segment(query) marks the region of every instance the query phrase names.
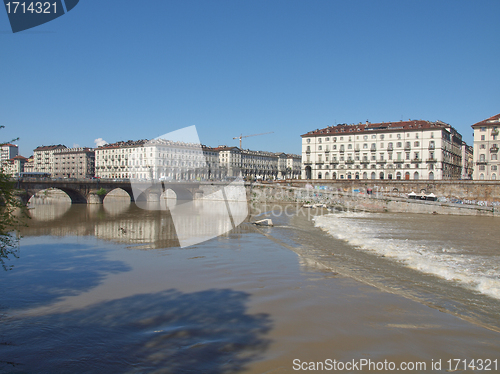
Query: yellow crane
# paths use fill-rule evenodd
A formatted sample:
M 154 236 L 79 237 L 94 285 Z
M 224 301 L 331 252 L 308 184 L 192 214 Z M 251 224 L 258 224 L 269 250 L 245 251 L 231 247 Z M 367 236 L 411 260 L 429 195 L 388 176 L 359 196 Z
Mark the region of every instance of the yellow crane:
M 244 138 L 263 135 L 274 133 L 275 132 L 267 132 L 265 133 L 256 134 L 248 135 L 244 135 L 246 136 L 241 135 L 237 137 L 232 138 L 234 139 L 239 139 L 239 148 L 242 149 L 242 138 Z

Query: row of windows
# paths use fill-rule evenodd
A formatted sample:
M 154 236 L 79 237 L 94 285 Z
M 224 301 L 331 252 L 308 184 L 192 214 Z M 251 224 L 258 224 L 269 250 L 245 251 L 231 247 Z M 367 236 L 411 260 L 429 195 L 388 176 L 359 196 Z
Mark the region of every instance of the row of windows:
M 373 139 L 377 139 L 377 135 L 375 134 L 370 135 L 372 136 L 365 135 L 363 136 L 363 140 Z M 330 142 L 330 140 L 334 142 L 338 141 L 337 140 L 337 137 L 326 137 L 324 142 Z M 382 140 L 385 138 L 385 134 L 380 134 L 378 138 Z M 321 143 L 323 142 L 322 138 L 317 138 L 317 143 Z M 397 135 L 397 139 L 402 139 L 402 134 L 395 134 Z M 344 140 L 344 136 L 340 136 L 338 140 L 343 141 Z M 311 142 L 311 138 L 307 138 L 305 142 L 310 143 Z M 353 136 L 349 136 L 347 141 L 352 141 Z M 419 137 L 419 133 L 415 133 L 415 138 L 418 139 Z M 430 133 L 430 137 L 434 139 L 434 133 Z M 406 133 L 406 137 L 410 137 L 411 135 L 410 133 Z M 393 138 L 392 137 L 393 134 L 389 134 L 389 138 Z M 356 136 L 356 139 L 359 140 L 359 136 Z
M 361 179 L 368 179 L 369 176 L 371 180 L 377 178 L 377 173 L 373 172 L 369 174 L 365 172 L 361 174 L 359 173 L 351 174 L 353 173 L 341 174 L 338 177 L 336 172 L 332 172 L 331 177 L 329 172 L 324 173 L 324 179 Z M 391 174 L 385 174 L 383 171 L 378 174 L 379 179 L 393 179 L 395 175 Z M 395 176 L 396 180 L 400 180 L 403 178 L 403 174 L 401 172 L 397 172 Z M 419 180 L 419 174 L 420 173 L 417 172 L 413 173 L 413 180 Z M 404 174 L 404 179 L 409 180 L 411 175 L 409 171 Z M 428 178 L 432 180 L 434 177 L 434 173 L 430 171 Z M 318 173 L 318 179 L 323 179 L 323 175 L 322 172 Z
M 429 148 L 435 148 L 435 142 L 430 140 L 429 144 Z M 396 142 L 396 148 L 403 148 L 403 143 L 401 142 Z M 388 150 L 392 150 L 394 143 L 390 142 L 387 145 Z M 414 147 L 420 147 L 420 142 L 415 140 Z M 411 142 L 406 142 L 405 145 L 406 149 L 411 147 Z M 345 147 L 342 143 L 339 148 L 341 152 L 345 150 Z M 368 143 L 363 143 L 363 149 L 368 149 Z M 371 143 L 371 149 L 376 149 L 376 143 Z M 348 144 L 346 149 L 353 149 L 352 144 Z M 336 150 L 338 145 L 334 144 L 332 146 L 332 150 Z M 323 146 L 318 144 L 318 149 L 319 151 L 323 150 Z M 329 151 L 329 145 L 325 145 L 325 151 Z M 384 148 L 385 143 L 380 143 L 380 148 Z M 306 151 L 310 152 L 311 148 L 310 146 L 307 146 Z

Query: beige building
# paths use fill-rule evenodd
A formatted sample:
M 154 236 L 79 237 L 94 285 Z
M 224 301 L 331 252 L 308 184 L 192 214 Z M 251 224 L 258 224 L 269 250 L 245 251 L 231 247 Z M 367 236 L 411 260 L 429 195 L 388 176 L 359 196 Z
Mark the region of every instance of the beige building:
M 94 149 L 81 147 L 76 148 L 64 148 L 55 150 L 53 154 L 54 162 L 53 177 L 60 178 L 76 178 L 80 179 L 85 178 L 92 178 L 95 174 L 95 153 Z
M 498 157 L 500 140 L 499 141 L 500 118 L 500 114 L 496 115 L 472 125 L 474 136 L 474 167 L 473 180 L 499 180 L 499 169 L 500 165 Z
M 433 122 L 418 120 L 381 123 L 363 123 L 349 125 L 345 124 L 314 130 L 302 135 L 302 177 L 308 179 L 404 179 L 408 180 L 429 179 L 459 179 L 462 171 L 462 136 L 451 126 L 441 121 Z
M 462 145 L 462 170 L 461 179 L 468 180 L 473 179 L 474 164 L 473 157 L 473 146 L 469 146 L 464 142 Z
M 68 148 L 66 146 L 59 144 L 60 145 L 41 146 L 37 147 L 34 151 L 33 158 L 34 156 L 34 172 L 39 172 L 48 173 L 53 176 L 54 170 L 54 152 L 57 150 L 64 149 Z

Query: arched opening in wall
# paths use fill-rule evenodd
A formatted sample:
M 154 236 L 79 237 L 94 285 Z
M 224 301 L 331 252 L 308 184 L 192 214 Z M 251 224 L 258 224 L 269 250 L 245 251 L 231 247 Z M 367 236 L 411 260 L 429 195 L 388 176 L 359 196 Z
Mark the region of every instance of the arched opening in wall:
M 318 174 L 318 179 L 322 179 L 322 174 L 320 171 Z
M 344 175 L 342 173 L 340 176 L 340 179 L 344 179 Z
M 401 180 L 401 172 L 397 172 L 396 174 L 396 178 L 397 180 Z
M 329 176 L 330 178 L 329 172 L 325 172 L 325 179 L 329 179 Z
M 434 174 L 435 173 L 431 172 L 429 174 L 429 180 L 434 180 Z
M 382 172 L 380 172 L 379 177 L 382 181 L 384 178 L 384 173 Z
M 356 172 L 355 177 L 355 179 L 359 180 L 360 178 L 359 172 Z
M 497 178 L 496 177 L 496 173 L 493 173 L 491 178 L 492 180 L 496 180 Z
M 337 175 L 336 172 L 333 172 L 332 177 L 332 179 L 337 179 Z
M 388 179 L 391 180 L 393 179 L 393 175 L 392 174 L 388 174 Z
M 410 174 L 411 173 L 407 172 L 405 174 L 405 180 L 410 180 Z
M 164 190 L 160 196 L 160 205 L 162 209 L 170 209 L 174 207 L 177 203 L 177 196 L 176 192 L 169 188 L 168 188 Z
M 350 179 L 348 180 L 352 179 L 352 174 L 353 173 L 349 172 L 347 174 L 347 179 Z
M 312 170 L 311 166 L 306 166 L 305 171 L 306 176 L 305 174 L 306 179 L 311 179 L 312 177 Z
M 371 173 L 371 178 L 372 180 L 376 179 L 376 173 L 374 172 Z
M 103 201 L 103 207 L 106 212 L 112 215 L 117 215 L 122 213 L 129 209 L 131 202 L 131 198 L 129 194 L 124 190 L 120 188 L 117 188 L 107 193 Z
M 368 177 L 367 172 L 363 172 L 362 177 L 362 179 L 368 179 Z
M 484 175 L 482 172 L 480 175 L 480 180 L 484 180 Z
M 420 173 L 416 172 L 414 174 L 414 180 L 418 180 L 419 178 L 419 174 Z

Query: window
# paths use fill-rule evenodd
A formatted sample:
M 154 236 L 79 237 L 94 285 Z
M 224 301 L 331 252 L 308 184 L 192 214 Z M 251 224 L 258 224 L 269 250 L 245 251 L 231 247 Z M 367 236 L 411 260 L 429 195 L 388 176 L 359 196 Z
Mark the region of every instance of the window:
M 338 147 L 334 144 L 333 146 L 332 144 L 332 150 L 336 150 L 337 148 Z
M 484 141 L 485 139 L 485 135 L 481 135 L 481 140 Z
M 368 138 L 367 134 L 366 136 L 365 134 L 363 137 L 363 140 L 367 140 Z
M 485 155 L 484 154 L 480 154 L 479 160 L 480 162 L 484 162 L 485 160 Z
M 497 165 L 492 165 L 491 168 L 492 171 L 496 171 L 497 169 Z
M 320 138 L 318 138 L 318 143 L 322 143 L 322 139 Z
M 337 140 L 336 136 L 335 138 L 334 136 L 333 141 L 336 142 Z
M 318 150 L 322 150 L 322 146 L 320 146 L 322 145 L 318 146 Z
M 480 130 L 481 132 L 485 132 L 486 131 L 486 127 L 481 127 Z
M 402 147 L 402 142 L 397 142 L 397 146 L 398 148 Z
M 327 142 L 331 141 L 329 140 L 331 139 L 327 137 L 325 140 Z
M 380 136 L 380 140 L 381 138 L 383 141 L 384 137 L 384 134 L 381 134 Z
M 480 149 L 485 149 L 486 148 L 485 144 L 481 144 L 480 147 Z
M 310 152 L 310 146 L 307 146 L 306 152 Z
M 401 139 L 402 138 L 401 134 L 397 134 L 397 139 Z
M 491 160 L 497 160 L 498 159 L 497 156 L 498 158 L 497 154 L 492 154 L 491 156 Z
M 415 147 L 419 147 L 420 146 L 419 141 L 415 141 L 414 144 Z
M 410 153 L 408 152 L 406 152 L 406 160 L 410 160 Z
M 368 148 L 368 144 L 366 143 L 363 144 L 363 149 L 367 149 Z
M 371 137 L 372 139 L 376 139 L 376 135 L 372 135 Z
M 485 166 L 483 165 L 479 165 L 479 169 L 480 171 L 484 171 L 485 170 Z

